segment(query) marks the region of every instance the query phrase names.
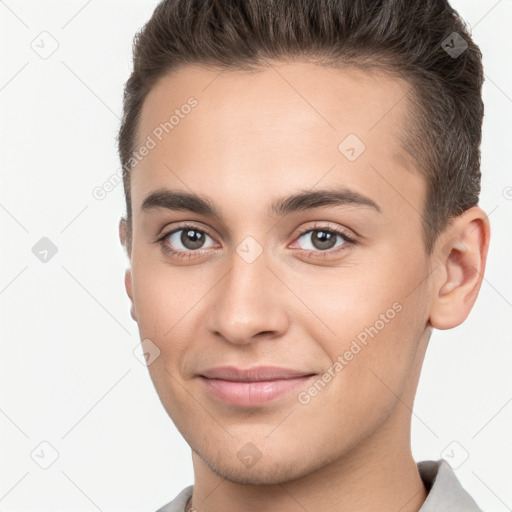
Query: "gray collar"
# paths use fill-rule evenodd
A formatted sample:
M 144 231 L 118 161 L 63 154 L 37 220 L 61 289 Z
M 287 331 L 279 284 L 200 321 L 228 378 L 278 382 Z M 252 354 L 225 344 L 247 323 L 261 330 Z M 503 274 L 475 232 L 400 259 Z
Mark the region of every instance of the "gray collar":
M 452 512 L 483 512 L 476 503 L 463 487 L 457 478 L 451 466 L 443 459 L 435 461 L 431 460 L 423 461 L 417 463 L 418 469 L 425 486 L 429 492 L 427 498 L 418 512 L 437 512 L 440 510 L 444 510 Z

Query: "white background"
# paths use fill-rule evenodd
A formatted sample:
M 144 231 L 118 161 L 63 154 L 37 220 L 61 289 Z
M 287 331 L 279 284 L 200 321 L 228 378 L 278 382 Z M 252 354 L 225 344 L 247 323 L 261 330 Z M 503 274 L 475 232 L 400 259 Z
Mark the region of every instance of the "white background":
M 115 139 L 119 125 L 123 87 L 131 69 L 131 47 L 134 34 L 150 16 L 157 1 L 96 0 L 50 1 L 0 0 L 1 65 L 0 70 L 0 138 L 2 146 L 0 201 L 1 248 L 0 275 L 1 352 L 0 365 L 0 511 L 155 511 L 193 481 L 190 450 L 163 409 L 145 367 L 132 353 L 140 339 L 124 292 L 123 275 L 128 261 L 118 241 L 117 226 L 125 207 L 121 184 L 100 201 L 91 192 L 119 171 Z M 503 512 L 512 509 L 512 427 L 511 343 L 512 291 L 510 230 L 512 215 L 511 187 L 512 53 L 512 0 L 458 0 L 451 3 L 469 23 L 484 55 L 485 76 L 484 97 L 486 109 L 483 139 L 481 207 L 490 215 L 492 238 L 486 276 L 477 302 L 467 322 L 452 331 L 434 331 L 421 377 L 412 422 L 412 443 L 415 460 L 452 458 L 459 480 L 485 511 Z M 44 60 L 31 47 L 44 30 L 59 43 L 56 52 Z M 35 257 L 31 248 L 43 237 L 48 237 L 59 250 L 46 264 Z M 60 456 L 47 470 L 40 468 L 34 459 L 48 462 L 53 450 L 42 442 L 47 441 Z

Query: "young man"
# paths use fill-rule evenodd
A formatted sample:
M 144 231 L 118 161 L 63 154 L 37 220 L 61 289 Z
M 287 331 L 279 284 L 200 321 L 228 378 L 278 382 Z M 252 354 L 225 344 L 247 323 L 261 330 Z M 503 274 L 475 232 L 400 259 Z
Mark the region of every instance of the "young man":
M 414 462 L 410 445 L 411 415 L 423 359 L 433 329 L 451 329 L 464 321 L 475 303 L 483 278 L 490 234 L 488 217 L 479 206 L 483 75 L 480 52 L 455 11 L 444 0 L 244 0 L 170 0 L 161 2 L 134 42 L 134 70 L 126 85 L 119 148 L 123 166 L 127 213 L 120 223 L 120 238 L 131 260 L 124 280 L 153 382 L 166 411 L 192 449 L 195 482 L 159 511 L 293 511 L 470 512 L 480 510 L 445 460 Z

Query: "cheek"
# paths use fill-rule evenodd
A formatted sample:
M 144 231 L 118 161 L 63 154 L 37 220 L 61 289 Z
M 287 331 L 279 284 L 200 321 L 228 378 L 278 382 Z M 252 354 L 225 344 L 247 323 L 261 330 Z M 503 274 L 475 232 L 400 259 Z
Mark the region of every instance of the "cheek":
M 417 334 L 411 322 L 412 311 L 404 304 L 401 310 L 390 308 L 388 315 L 388 323 L 371 321 L 362 329 L 352 325 L 350 331 L 358 333 L 354 336 L 343 335 L 334 343 L 324 346 L 333 362 L 320 378 L 325 384 L 317 381 L 313 388 L 306 389 L 301 396 L 304 418 L 315 418 L 314 427 L 308 435 L 314 436 L 319 424 L 325 431 L 325 438 L 338 439 L 342 429 L 346 442 L 351 442 L 368 434 L 385 421 L 399 404 L 411 378 L 414 367 Z M 303 421 L 304 429 L 309 430 L 308 421 Z
M 185 397 L 181 394 L 180 375 L 177 369 L 186 355 L 187 347 L 193 334 L 190 330 L 190 320 L 194 304 L 200 298 L 201 294 L 197 288 L 189 287 L 185 293 L 180 287 L 183 280 L 177 272 L 173 274 L 169 268 L 155 265 L 141 265 L 139 258 L 138 265 L 132 265 L 134 300 L 137 316 L 137 322 L 141 341 L 150 340 L 151 345 L 158 355 L 147 367 L 153 384 L 164 407 L 174 418 L 187 405 Z
M 304 312 L 304 317 L 300 320 L 309 330 L 312 339 L 320 340 L 333 358 L 348 349 L 351 341 L 356 338 L 362 343 L 374 337 L 383 338 L 382 333 L 389 332 L 393 323 L 400 314 L 404 298 L 400 285 L 394 276 L 386 273 L 383 265 L 378 271 L 370 268 L 364 271 L 354 268 L 333 269 L 329 274 L 317 272 L 301 279 L 295 287 L 296 294 L 309 306 Z
M 313 307 L 320 311 L 323 322 L 309 322 L 310 336 L 322 345 L 332 362 L 339 361 L 343 367 L 335 381 L 332 391 L 341 396 L 352 395 L 355 401 L 366 401 L 377 406 L 388 399 L 394 400 L 392 390 L 399 394 L 404 387 L 415 362 L 416 352 L 421 335 L 425 329 L 427 314 L 427 298 L 423 287 L 419 286 L 428 271 L 420 265 L 403 265 L 395 259 L 387 266 L 383 258 L 377 270 L 373 267 L 363 274 L 346 272 L 347 279 L 331 280 L 323 290 L 323 297 L 315 302 L 315 295 L 310 296 Z M 326 331 L 324 324 L 328 325 L 331 332 Z
M 200 284 L 191 287 L 190 282 L 201 282 L 179 270 L 174 271 L 165 265 L 153 263 L 149 264 L 139 258 L 136 263 L 132 265 L 133 287 L 134 301 L 139 329 L 141 336 L 148 338 L 154 338 L 166 343 L 173 338 L 177 341 L 184 339 L 184 335 L 178 336 L 187 325 L 187 315 L 193 314 L 193 308 L 201 299 L 204 294 Z

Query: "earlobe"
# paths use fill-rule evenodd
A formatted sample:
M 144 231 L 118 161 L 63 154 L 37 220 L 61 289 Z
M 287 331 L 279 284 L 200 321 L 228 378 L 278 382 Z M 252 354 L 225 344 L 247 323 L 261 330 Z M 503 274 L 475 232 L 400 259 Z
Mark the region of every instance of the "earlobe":
M 482 283 L 490 237 L 490 228 L 487 216 L 480 207 L 472 207 L 456 219 L 450 227 L 448 233 L 442 237 L 436 250 L 435 260 L 436 262 L 431 312 L 429 322 L 435 329 L 449 329 L 461 324 L 468 316 L 475 302 Z

